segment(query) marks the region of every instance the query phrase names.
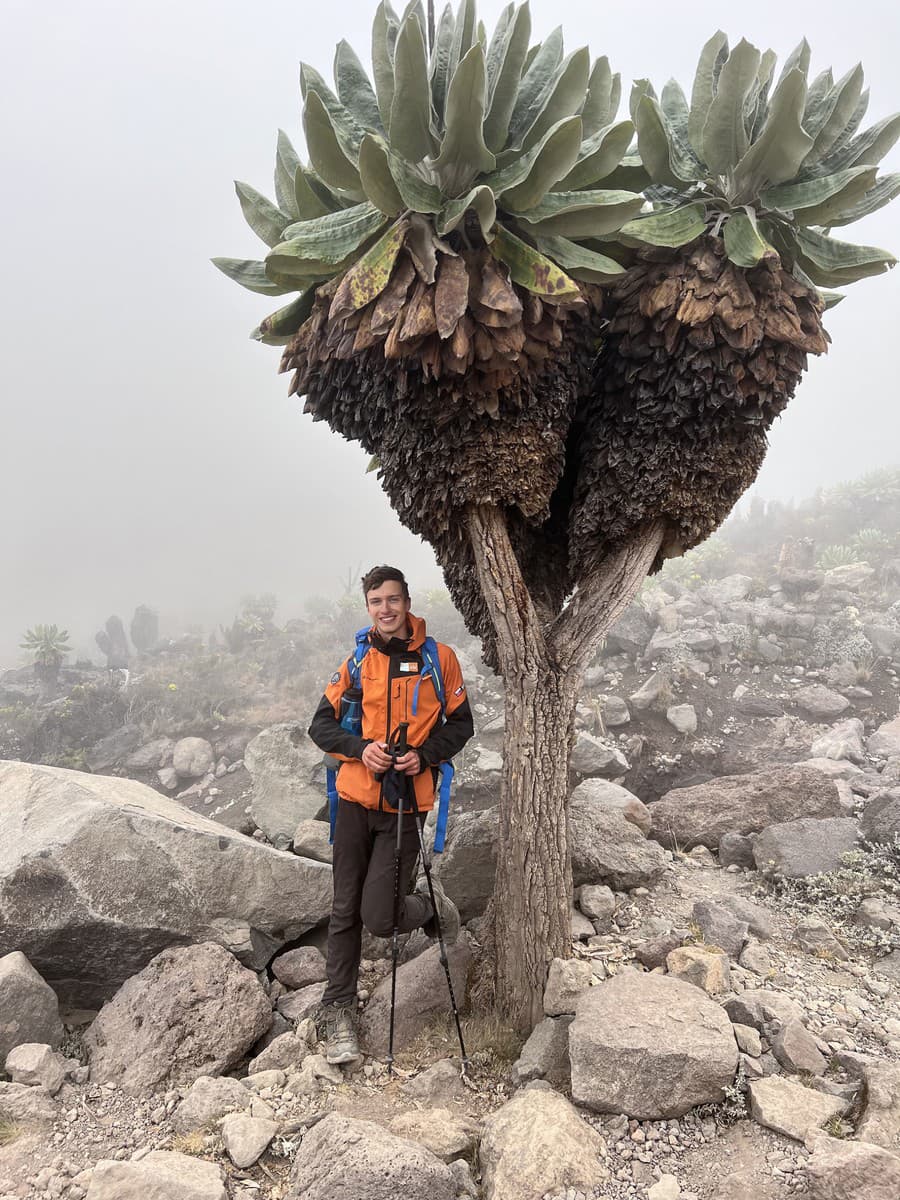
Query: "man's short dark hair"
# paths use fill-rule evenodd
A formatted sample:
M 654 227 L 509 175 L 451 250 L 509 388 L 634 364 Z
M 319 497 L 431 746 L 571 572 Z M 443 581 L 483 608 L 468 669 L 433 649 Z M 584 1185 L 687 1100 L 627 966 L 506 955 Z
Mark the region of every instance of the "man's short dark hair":
M 367 598 L 369 592 L 380 587 L 385 583 L 391 581 L 401 583 L 404 598 L 408 601 L 410 597 L 408 586 L 403 573 L 397 568 L 387 565 L 381 565 L 373 568 L 362 577 L 362 587 L 364 598 Z

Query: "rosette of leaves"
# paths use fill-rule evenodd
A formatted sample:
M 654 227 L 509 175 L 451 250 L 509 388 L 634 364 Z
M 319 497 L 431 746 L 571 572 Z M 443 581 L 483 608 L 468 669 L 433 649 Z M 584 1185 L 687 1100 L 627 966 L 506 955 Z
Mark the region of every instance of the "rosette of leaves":
M 596 381 L 596 403 L 583 412 L 588 468 L 579 480 L 581 509 L 571 535 L 574 550 L 590 545 L 595 530 L 614 538 L 650 512 L 667 513 L 673 530 L 666 552 L 676 554 L 706 538 L 757 474 L 765 453 L 767 428 L 793 394 L 809 355 L 824 353 L 828 339 L 822 324 L 823 308 L 841 298 L 829 290 L 887 270 L 896 260 L 884 250 L 847 243 L 833 233 L 890 202 L 900 191 L 900 174 L 879 176 L 878 165 L 900 134 L 898 114 L 863 129 L 868 97 L 859 65 L 835 82 L 830 69 L 809 80 L 810 49 L 804 40 L 775 76 L 776 56 L 742 41 L 732 48 L 719 32 L 703 47 L 690 98 L 671 80 L 658 96 L 647 80 L 634 84 L 630 105 L 652 208 L 624 225 L 608 244 L 634 256 L 632 268 L 610 289 L 611 320 Z
M 622 275 L 623 265 L 598 241 L 642 211 L 643 198 L 628 186 L 644 177 L 627 153 L 635 131 L 631 119 L 617 120 L 621 84 L 604 57 L 592 63 L 586 47 L 565 55 L 560 29 L 532 46 L 529 5 L 508 5 L 489 38 L 471 0 L 443 10 L 429 50 L 422 4 L 415 0 L 398 19 L 388 2 L 378 5 L 372 32 L 372 81 L 346 41 L 336 48 L 333 89 L 310 65 L 302 66 L 303 123 L 310 163 L 301 162 L 284 133 L 278 136 L 274 203 L 242 183 L 236 186 L 244 215 L 270 249 L 262 261 L 213 260 L 231 278 L 264 295 L 296 295 L 254 331 L 261 341 L 286 343 L 281 369 L 294 372 L 290 391 L 306 396 L 306 410 L 377 457 L 386 490 L 405 523 L 434 542 L 449 529 L 448 514 L 473 501 L 512 504 L 530 523 L 544 518 L 565 462 L 565 443 L 578 389 L 583 391 L 598 344 L 600 285 Z M 457 451 L 450 462 L 444 447 L 451 426 Z

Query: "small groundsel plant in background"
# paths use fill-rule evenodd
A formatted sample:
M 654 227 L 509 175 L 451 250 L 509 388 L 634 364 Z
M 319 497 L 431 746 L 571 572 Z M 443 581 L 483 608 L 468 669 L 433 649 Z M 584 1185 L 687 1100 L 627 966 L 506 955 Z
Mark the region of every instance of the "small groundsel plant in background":
M 870 898 L 881 899 L 892 905 L 900 904 L 900 836 L 896 835 L 891 843 L 861 843 L 860 847 L 842 855 L 842 865 L 838 870 L 797 879 L 778 879 L 769 885 L 773 893 L 789 905 L 805 914 L 817 914 L 839 931 L 845 940 L 880 957 L 900 948 L 900 928 L 885 930 L 856 924 L 854 919 L 863 900 Z
M 713 1118 L 719 1126 L 727 1127 L 747 1118 L 747 1097 L 748 1081 L 742 1064 L 740 1064 L 732 1083 L 723 1089 L 723 1098 L 718 1104 L 703 1104 L 696 1109 L 696 1114 L 699 1119 Z

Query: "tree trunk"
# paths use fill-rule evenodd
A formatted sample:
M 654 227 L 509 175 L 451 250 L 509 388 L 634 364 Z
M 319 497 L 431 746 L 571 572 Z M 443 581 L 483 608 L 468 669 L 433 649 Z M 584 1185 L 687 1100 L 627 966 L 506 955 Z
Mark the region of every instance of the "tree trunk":
M 607 629 L 630 602 L 653 561 L 665 530 L 659 521 L 647 526 L 629 545 L 596 566 L 588 579 L 581 581 L 563 611 L 551 621 L 540 619 L 525 585 L 508 536 L 504 513 L 492 506 L 471 509 L 469 529 L 479 582 L 494 624 L 506 698 L 503 775 L 501 784 L 498 859 L 493 906 L 495 947 L 495 988 L 498 1010 L 520 1032 L 527 1035 L 543 1015 L 542 1000 L 550 960 L 571 955 L 570 911 L 572 880 L 566 820 L 569 760 L 573 738 L 575 709 L 585 668 Z

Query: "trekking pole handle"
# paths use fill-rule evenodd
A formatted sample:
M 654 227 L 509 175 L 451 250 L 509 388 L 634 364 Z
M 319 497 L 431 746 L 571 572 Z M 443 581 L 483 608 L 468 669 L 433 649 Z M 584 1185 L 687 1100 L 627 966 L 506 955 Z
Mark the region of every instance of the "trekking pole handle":
M 398 757 L 403 757 L 408 751 L 408 722 L 401 722 L 398 727 L 398 735 L 397 739 L 396 750 Z

